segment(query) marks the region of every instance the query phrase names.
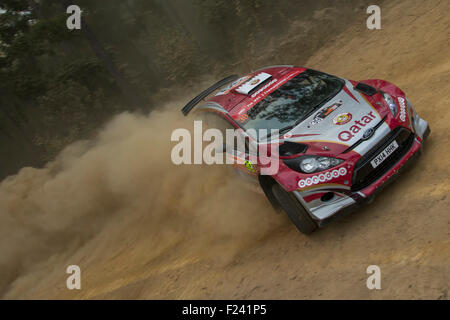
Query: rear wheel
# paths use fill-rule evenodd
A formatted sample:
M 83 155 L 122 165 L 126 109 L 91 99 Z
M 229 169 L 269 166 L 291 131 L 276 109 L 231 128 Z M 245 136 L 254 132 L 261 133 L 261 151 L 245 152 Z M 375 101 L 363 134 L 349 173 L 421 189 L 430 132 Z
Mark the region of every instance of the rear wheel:
M 286 191 L 277 183 L 272 184 L 272 192 L 274 196 L 278 201 L 281 207 L 285 212 L 300 232 L 305 234 L 309 234 L 316 230 L 318 227 L 317 225 L 309 215 L 301 204 L 295 197 L 293 194 Z

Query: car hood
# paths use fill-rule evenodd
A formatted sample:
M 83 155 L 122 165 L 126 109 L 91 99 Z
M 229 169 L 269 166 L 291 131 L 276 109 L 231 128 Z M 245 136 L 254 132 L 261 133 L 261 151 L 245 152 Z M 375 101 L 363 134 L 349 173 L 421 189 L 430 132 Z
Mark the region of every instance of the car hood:
M 369 102 L 368 98 L 353 88 L 349 80 L 345 80 L 345 84 L 342 90 L 334 97 L 297 126 L 284 135 L 284 140 L 299 142 L 327 142 L 341 144 L 349 147 L 362 138 L 365 132 L 379 123 L 386 114 L 386 106 L 382 104 L 374 106 Z

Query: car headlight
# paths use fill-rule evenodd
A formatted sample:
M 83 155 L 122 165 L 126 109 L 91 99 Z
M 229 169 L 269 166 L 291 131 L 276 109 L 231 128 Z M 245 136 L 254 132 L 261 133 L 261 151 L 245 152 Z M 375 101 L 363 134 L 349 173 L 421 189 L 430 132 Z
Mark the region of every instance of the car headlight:
M 393 98 L 388 94 L 384 92 L 383 93 L 383 97 L 385 101 L 388 105 L 390 109 L 390 110 L 394 117 L 396 117 L 398 112 L 398 109 L 396 104 Z
M 297 158 L 291 159 L 284 159 L 283 162 L 290 168 L 296 171 L 307 173 L 311 173 L 323 171 L 331 168 L 341 164 L 344 160 L 329 157 L 317 156 L 302 156 Z

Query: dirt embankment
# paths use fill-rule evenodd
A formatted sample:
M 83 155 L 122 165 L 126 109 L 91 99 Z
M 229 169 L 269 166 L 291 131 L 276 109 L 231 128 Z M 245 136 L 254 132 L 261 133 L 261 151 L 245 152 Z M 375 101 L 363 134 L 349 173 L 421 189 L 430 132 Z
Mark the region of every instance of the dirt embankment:
M 450 143 L 448 135 L 449 121 L 449 47 L 450 4 L 446 1 L 429 1 L 409 0 L 385 3 L 382 7 L 382 30 L 366 30 L 364 14 L 360 21 L 320 50 L 307 61 L 280 61 L 275 57 L 268 64 L 292 63 L 307 66 L 352 79 L 382 78 L 396 83 L 407 93 L 420 115 L 430 123 L 432 132 L 421 159 L 365 208 L 308 237 L 298 233 L 284 216 L 275 214 L 264 197 L 244 189 L 228 168 L 176 167 L 170 163 L 170 133 L 173 128 L 192 126 L 178 114 L 179 103 L 168 104 L 163 111 L 152 114 L 151 118 L 126 114 L 109 123 L 97 139 L 70 147 L 45 169 L 26 169 L 0 184 L 0 293 L 5 298 L 250 298 L 369 298 L 417 298 L 448 299 L 450 262 L 449 245 L 449 167 Z M 82 290 L 67 291 L 65 268 L 72 264 L 80 265 L 82 272 Z M 366 267 L 372 264 L 381 266 L 382 290 L 369 291 L 366 287 Z

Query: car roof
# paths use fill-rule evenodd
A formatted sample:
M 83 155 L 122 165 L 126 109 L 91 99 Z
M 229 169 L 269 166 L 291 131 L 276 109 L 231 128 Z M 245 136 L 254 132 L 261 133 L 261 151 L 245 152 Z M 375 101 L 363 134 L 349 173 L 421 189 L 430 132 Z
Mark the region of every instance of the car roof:
M 295 76 L 307 70 L 305 67 L 286 66 L 271 66 L 252 72 L 225 86 L 219 89 L 214 96 L 207 97 L 206 102 L 211 102 L 220 105 L 231 117 L 235 119 L 255 105 L 265 97 Z

